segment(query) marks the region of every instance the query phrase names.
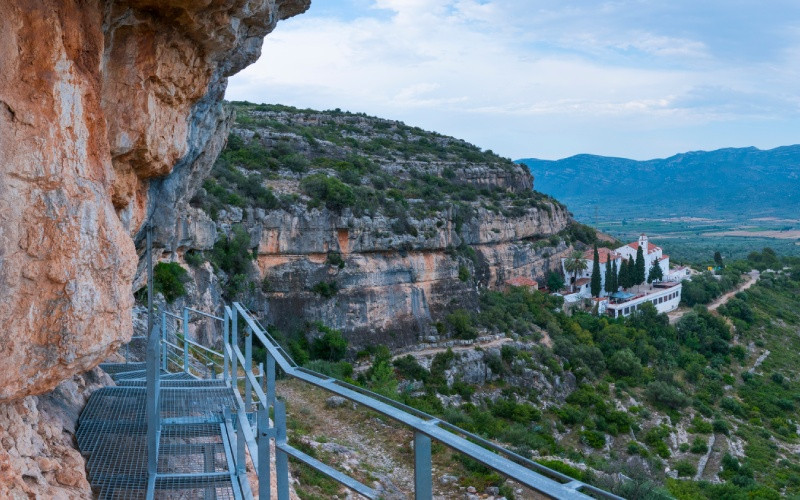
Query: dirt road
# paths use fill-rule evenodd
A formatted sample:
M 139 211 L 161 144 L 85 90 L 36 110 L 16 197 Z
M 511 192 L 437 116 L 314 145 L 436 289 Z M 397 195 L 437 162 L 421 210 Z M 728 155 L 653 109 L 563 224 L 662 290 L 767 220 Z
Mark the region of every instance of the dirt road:
M 746 281 L 735 289 L 719 297 L 707 306 L 709 311 L 713 311 L 730 300 L 734 296 L 739 292 L 746 290 L 755 284 L 760 277 L 760 271 L 754 270 L 749 273 Z M 692 309 L 690 308 L 682 307 L 668 314 L 670 324 L 674 324 L 682 317 Z

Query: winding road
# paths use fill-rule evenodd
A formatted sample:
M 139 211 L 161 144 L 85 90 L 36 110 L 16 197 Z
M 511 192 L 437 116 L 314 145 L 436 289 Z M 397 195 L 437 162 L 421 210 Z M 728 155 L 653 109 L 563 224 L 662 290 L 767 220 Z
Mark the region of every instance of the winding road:
M 760 278 L 760 271 L 754 270 L 749 273 L 746 281 L 733 290 L 719 297 L 706 306 L 709 311 L 713 311 L 730 300 L 733 296 L 742 291 L 746 290 L 755 284 Z M 674 324 L 682 317 L 692 309 L 690 308 L 682 307 L 668 314 L 670 324 Z

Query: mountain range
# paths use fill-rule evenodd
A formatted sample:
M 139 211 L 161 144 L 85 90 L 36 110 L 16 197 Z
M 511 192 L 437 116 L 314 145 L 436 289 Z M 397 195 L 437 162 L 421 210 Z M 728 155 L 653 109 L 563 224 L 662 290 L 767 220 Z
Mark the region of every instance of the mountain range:
M 800 144 L 766 150 L 750 147 L 688 152 L 661 159 L 638 161 L 629 159 L 582 154 L 554 161 L 527 158 L 516 161 L 529 167 L 535 178 L 535 189 L 559 199 L 580 219 L 620 220 L 639 217 L 711 217 L 732 220 L 760 217 L 797 218 L 800 201 Z

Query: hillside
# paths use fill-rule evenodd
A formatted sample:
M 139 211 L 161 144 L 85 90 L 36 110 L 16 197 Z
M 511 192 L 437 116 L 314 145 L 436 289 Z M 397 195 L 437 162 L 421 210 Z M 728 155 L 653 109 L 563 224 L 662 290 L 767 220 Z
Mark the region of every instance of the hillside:
M 594 206 L 599 206 L 599 215 L 610 216 L 617 210 L 624 212 L 626 208 L 645 205 L 656 216 L 714 217 L 735 215 L 743 217 L 794 217 L 800 198 L 800 144 L 768 150 L 760 150 L 756 148 L 730 148 L 707 152 L 701 151 L 679 154 L 668 158 L 644 161 L 589 155 L 579 155 L 556 161 L 529 159 L 518 160 L 530 168 L 536 179 L 538 189 L 566 203 L 575 214 L 581 217 L 594 216 Z
M 204 260 L 212 263 L 225 297 L 248 301 L 267 321 L 288 334 L 306 331 L 316 321 L 343 331 L 355 347 L 379 343 L 395 346 L 450 337 L 455 332 L 445 319 L 452 310 L 475 307 L 479 288 L 500 288 L 511 278 L 524 277 L 542 280 L 578 240 L 592 241 L 595 232 L 571 222 L 564 205 L 532 189 L 534 180 L 526 168 L 462 141 L 393 121 L 336 111 L 301 110 L 283 106 L 231 103 L 236 118 L 225 147 L 171 239 L 177 243 L 164 256 L 177 256 L 204 274 Z M 196 298 L 204 297 L 210 281 L 200 277 Z
M 800 204 L 800 144 L 764 150 L 751 147 L 691 152 L 666 158 L 644 161 L 589 155 L 579 155 L 555 161 L 528 158 L 517 161 L 528 166 L 537 180 L 537 188 L 567 204 L 578 220 L 591 223 L 624 239 L 643 231 L 661 238 L 670 254 L 690 259 L 711 255 L 714 250 L 727 250 L 730 257 L 743 257 L 750 251 L 769 245 L 785 254 L 798 254 L 800 247 L 795 244 L 800 238 L 797 208 Z

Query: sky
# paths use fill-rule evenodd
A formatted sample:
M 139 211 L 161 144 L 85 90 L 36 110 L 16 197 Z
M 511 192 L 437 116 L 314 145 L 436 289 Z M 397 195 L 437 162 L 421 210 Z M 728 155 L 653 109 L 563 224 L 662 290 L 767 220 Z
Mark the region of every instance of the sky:
M 461 138 L 512 159 L 530 157 L 554 159 L 585 153 L 641 159 L 660 158 L 687 151 L 753 146 L 764 149 L 800 143 L 800 2 L 796 0 L 581 0 L 313 0 L 308 12 L 283 22 L 266 38 L 261 59 L 230 79 L 226 99 L 289 105 L 322 110 L 335 108 L 403 121 L 407 124 Z

